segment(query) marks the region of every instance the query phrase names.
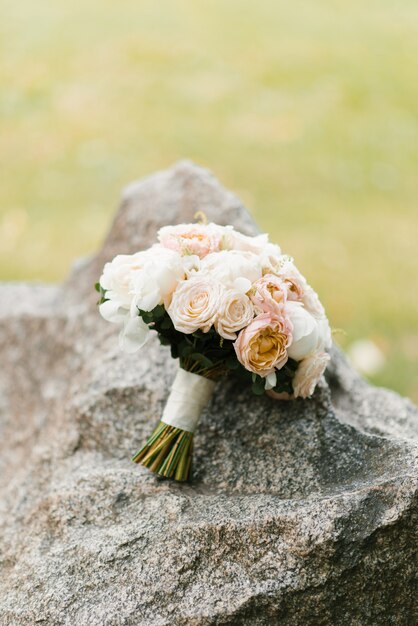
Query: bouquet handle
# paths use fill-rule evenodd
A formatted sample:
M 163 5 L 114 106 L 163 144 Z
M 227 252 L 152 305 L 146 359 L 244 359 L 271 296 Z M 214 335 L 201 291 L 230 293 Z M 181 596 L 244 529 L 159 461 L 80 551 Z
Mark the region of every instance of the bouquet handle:
M 158 475 L 180 481 L 190 480 L 191 471 L 194 433 L 203 410 L 207 405 L 213 393 L 216 383 L 210 379 L 179 368 L 160 421 L 153 433 L 146 443 L 134 456 L 132 460 L 145 466 Z

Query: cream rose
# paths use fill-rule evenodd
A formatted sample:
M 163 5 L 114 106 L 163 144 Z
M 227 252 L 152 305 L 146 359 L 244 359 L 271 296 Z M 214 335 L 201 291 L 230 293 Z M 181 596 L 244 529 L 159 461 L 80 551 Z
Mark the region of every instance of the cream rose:
M 196 275 L 189 279 L 181 282 L 174 293 L 171 303 L 167 310 L 173 322 L 174 326 L 177 330 L 186 334 L 190 334 L 200 329 L 204 332 L 208 332 L 216 319 L 219 308 L 223 290 L 221 285 L 216 281 L 209 278 Z
M 283 310 L 286 300 L 287 288 L 280 278 L 272 274 L 266 274 L 254 283 L 250 292 L 251 299 L 256 308 L 264 312 L 271 312 L 280 315 Z
M 279 317 L 271 313 L 264 313 L 259 315 L 245 328 L 239 333 L 238 338 L 234 344 L 235 351 L 240 362 L 246 369 L 259 375 L 265 377 L 274 372 L 275 368 L 279 369 L 284 366 L 288 358 L 287 350 L 292 338 L 292 327 L 288 318 L 284 316 Z
M 304 398 L 310 397 L 313 393 L 315 388 L 322 376 L 331 357 L 326 352 L 316 351 L 311 354 L 300 362 L 296 371 L 293 381 L 294 396 Z
M 242 293 L 232 290 L 226 290 L 223 294 L 220 301 L 219 309 L 215 324 L 216 329 L 221 337 L 232 340 L 237 338 L 237 332 L 249 324 L 252 320 L 254 316 L 254 308 L 248 296 Z
M 173 226 L 165 226 L 158 231 L 158 238 L 162 246 L 176 251 L 182 255 L 197 255 L 200 259 L 211 253 L 219 250 L 222 236 L 222 228 L 214 224 L 180 224 Z

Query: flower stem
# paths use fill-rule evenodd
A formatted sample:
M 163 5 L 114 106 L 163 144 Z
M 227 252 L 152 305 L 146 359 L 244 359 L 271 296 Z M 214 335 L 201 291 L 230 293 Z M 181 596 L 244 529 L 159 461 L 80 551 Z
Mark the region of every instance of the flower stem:
M 173 478 L 178 481 L 186 481 L 190 479 L 193 444 L 193 433 L 168 425 L 160 421 L 153 433 L 144 446 L 133 456 L 132 460 L 137 463 L 140 463 L 158 475 L 168 478 Z

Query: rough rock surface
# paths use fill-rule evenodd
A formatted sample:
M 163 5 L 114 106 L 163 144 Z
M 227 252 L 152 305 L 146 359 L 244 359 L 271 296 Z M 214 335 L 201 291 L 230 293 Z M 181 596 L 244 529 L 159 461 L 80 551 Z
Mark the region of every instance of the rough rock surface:
M 196 473 L 190 486 L 158 480 L 145 469 L 130 462 L 130 455 L 151 431 L 161 411 L 177 366 L 154 340 L 140 356 L 123 356 L 118 352 L 115 328 L 98 318 L 92 287 L 105 260 L 122 251 L 131 251 L 149 245 L 160 225 L 192 219 L 196 210 L 204 210 L 211 219 L 254 233 L 256 227 L 236 197 L 223 189 L 210 173 L 189 163 L 182 163 L 128 187 L 109 235 L 98 255 L 78 265 L 64 286 L 5 284 L 0 288 L 0 497 L 0 623 L 6 625 L 199 625 L 232 624 L 265 625 L 376 625 L 417 623 L 415 575 L 417 563 L 414 538 L 417 509 L 417 411 L 410 402 L 389 391 L 373 388 L 359 378 L 336 349 L 327 380 L 311 400 L 285 403 L 252 396 L 247 390 L 220 384 L 217 395 L 204 414 L 196 438 Z

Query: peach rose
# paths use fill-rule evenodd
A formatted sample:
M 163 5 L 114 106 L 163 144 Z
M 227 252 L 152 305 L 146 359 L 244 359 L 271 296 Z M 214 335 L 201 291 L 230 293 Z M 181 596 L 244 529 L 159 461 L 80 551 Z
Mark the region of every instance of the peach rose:
M 287 299 L 290 301 L 298 301 L 303 303 L 306 309 L 310 314 L 319 319 L 326 317 L 324 308 L 316 292 L 309 284 L 290 258 L 283 257 L 283 263 L 279 266 L 275 272 L 283 281 L 287 288 Z
M 200 329 L 204 332 L 208 332 L 216 319 L 220 304 L 223 288 L 218 282 L 197 276 L 181 282 L 174 293 L 171 303 L 167 311 L 173 322 L 174 326 L 177 330 L 186 334 L 190 334 Z
M 300 362 L 296 371 L 293 381 L 294 396 L 304 398 L 310 397 L 313 393 L 326 368 L 330 358 L 329 353 L 317 351 L 311 354 Z
M 248 296 L 238 291 L 230 290 L 226 290 L 221 299 L 220 306 L 215 325 L 217 331 L 221 337 L 232 340 L 237 338 L 237 332 L 248 325 L 254 317 L 254 308 Z
M 222 230 L 214 224 L 202 225 L 204 224 L 181 224 L 173 226 L 166 226 L 161 228 L 158 233 L 158 238 L 162 246 L 176 251 L 183 255 L 197 255 L 200 259 L 211 253 L 219 250 L 222 237 Z
M 308 284 L 305 278 L 296 267 L 293 263 L 290 257 L 283 257 L 283 261 L 275 272 L 283 281 L 287 288 L 287 299 L 293 301 L 302 301 Z
M 272 274 L 266 274 L 253 284 L 250 297 L 254 305 L 263 312 L 270 312 L 279 315 L 282 313 L 286 300 L 286 296 L 287 288 L 280 278 Z
M 239 333 L 238 338 L 234 344 L 235 351 L 240 362 L 246 369 L 263 377 L 266 377 L 273 372 L 275 368 L 279 369 L 284 366 L 288 358 L 287 352 L 287 348 L 292 339 L 292 327 L 288 318 L 284 316 L 278 316 L 268 312 L 259 315 L 245 328 Z

